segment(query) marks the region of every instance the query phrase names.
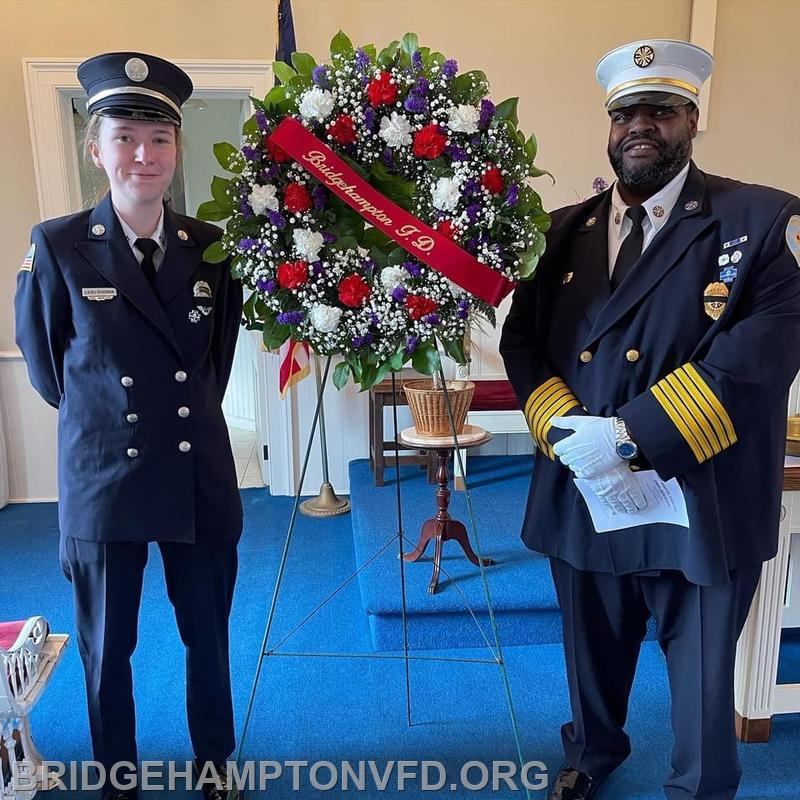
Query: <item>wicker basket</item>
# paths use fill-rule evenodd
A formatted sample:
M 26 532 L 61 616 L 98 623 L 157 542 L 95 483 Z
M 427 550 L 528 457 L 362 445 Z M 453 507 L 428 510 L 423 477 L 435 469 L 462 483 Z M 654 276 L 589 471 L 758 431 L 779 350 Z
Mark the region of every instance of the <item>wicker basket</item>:
M 407 381 L 403 387 L 412 416 L 417 433 L 424 435 L 438 436 L 449 435 L 452 431 L 446 398 L 443 390 L 433 388 L 433 381 L 424 379 Z M 448 380 L 446 384 L 457 435 L 462 433 L 475 388 L 474 382 L 460 380 Z

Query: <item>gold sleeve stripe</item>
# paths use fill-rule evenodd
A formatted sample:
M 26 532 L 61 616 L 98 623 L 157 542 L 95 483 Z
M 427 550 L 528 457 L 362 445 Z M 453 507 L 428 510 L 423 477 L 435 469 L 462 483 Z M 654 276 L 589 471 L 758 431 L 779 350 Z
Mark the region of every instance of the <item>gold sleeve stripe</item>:
M 663 388 L 668 395 L 671 393 L 677 407 L 681 409 L 687 423 L 695 433 L 697 439 L 702 446 L 707 459 L 722 449 L 715 435 L 711 429 L 710 424 L 697 404 L 696 399 L 679 380 L 675 372 L 665 377 L 661 384 L 667 383 Z
M 686 440 L 700 464 L 735 443 L 737 439 L 731 419 L 720 401 L 692 363 L 686 363 L 657 383 L 651 390 L 654 396 Z
M 547 435 L 550 429 L 550 421 L 552 417 L 563 414 L 580 405 L 577 399 L 562 380 L 557 377 L 552 377 L 535 389 L 529 397 L 525 405 L 524 412 L 531 434 L 539 448 L 550 458 L 554 458 L 552 448 L 547 441 Z
M 693 364 L 687 363 L 683 368 L 689 377 L 695 384 L 715 412 L 722 425 L 722 429 L 727 437 L 729 447 L 738 441 L 732 421 L 724 407 L 720 401 L 703 379 Z

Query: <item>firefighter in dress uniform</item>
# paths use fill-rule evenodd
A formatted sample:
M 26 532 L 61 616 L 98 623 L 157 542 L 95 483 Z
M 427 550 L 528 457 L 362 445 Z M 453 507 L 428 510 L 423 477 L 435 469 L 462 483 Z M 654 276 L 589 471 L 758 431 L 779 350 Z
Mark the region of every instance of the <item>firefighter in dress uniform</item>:
M 522 535 L 527 546 L 548 556 L 561 609 L 572 720 L 561 729 L 566 760 L 551 789 L 551 800 L 588 800 L 631 751 L 625 727 L 629 695 L 648 618 L 654 617 L 669 673 L 674 741 L 665 792 L 671 800 L 730 800 L 741 781 L 735 736 L 733 681 L 735 650 L 764 562 L 776 554 L 781 501 L 788 391 L 800 365 L 800 200 L 788 193 L 703 173 L 691 160 L 701 86 L 711 73 L 712 57 L 703 50 L 682 41 L 650 40 L 625 45 L 603 56 L 596 68 L 610 118 L 608 153 L 618 181 L 601 195 L 555 212 L 537 277 L 517 287 L 500 344 L 507 371 L 538 449 Z M 646 514 L 646 499 L 634 471 L 651 468 L 662 480 L 676 479 L 685 497 L 689 526 L 650 522 L 598 535 L 574 479 L 583 478 L 611 515 Z
M 73 587 L 78 644 L 84 667 L 94 756 L 107 772 L 102 798 L 136 798 L 136 777 L 125 763 L 136 765 L 135 719 L 130 660 L 136 644 L 142 581 L 150 541 L 159 543 L 168 591 L 186 653 L 187 709 L 190 734 L 200 777 L 218 774 L 235 745 L 229 666 L 228 624 L 237 570 L 237 546 L 242 528 L 242 510 L 228 433 L 221 406 L 231 369 L 241 314 L 241 285 L 231 278 L 227 264 L 204 263 L 203 250 L 221 237 L 219 228 L 174 212 L 163 202 L 180 152 L 181 105 L 192 93 L 191 79 L 175 65 L 144 53 L 107 53 L 81 63 L 77 75 L 88 95 L 87 147 L 93 163 L 107 174 L 111 190 L 96 208 L 36 225 L 19 275 L 15 304 L 17 342 L 26 360 L 32 385 L 47 403 L 58 410 L 58 464 L 61 564 Z M 207 798 L 222 797 L 221 789 L 206 781 L 202 789 Z

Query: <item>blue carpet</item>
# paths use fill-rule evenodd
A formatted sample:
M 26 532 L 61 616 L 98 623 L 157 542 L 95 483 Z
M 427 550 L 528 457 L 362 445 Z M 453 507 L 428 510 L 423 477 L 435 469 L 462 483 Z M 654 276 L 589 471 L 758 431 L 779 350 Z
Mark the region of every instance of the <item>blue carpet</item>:
M 560 617 L 547 559 L 526 549 L 519 539 L 532 467 L 531 456 L 470 458 L 468 478 L 482 554 L 495 560 L 496 564 L 485 570 L 502 645 L 554 643 L 561 641 Z M 383 545 L 393 537 L 397 530 L 395 470 L 387 470 L 385 486 L 376 488 L 367 460 L 357 460 L 350 463 L 350 482 L 353 505 L 352 525 L 355 550 L 363 607 L 368 614 L 375 650 L 402 648 L 400 572 L 397 541 L 370 562 Z M 427 589 L 432 570 L 434 544 L 430 541 L 425 558 L 405 565 L 407 620 L 410 646 L 417 648 L 479 647 L 494 641 L 489 620 L 486 595 L 479 568 L 468 562 L 457 542 L 444 543 L 439 591 L 429 596 Z M 435 487 L 427 484 L 424 469 L 401 467 L 401 497 L 407 552 L 416 545 L 423 522 L 436 514 Z M 451 493 L 450 516 L 464 522 L 476 552 L 464 492 Z
M 413 661 L 411 665 L 412 727 L 406 726 L 404 664 L 394 660 L 273 658 L 266 659 L 245 751 L 249 758 L 316 761 L 375 760 L 381 772 L 390 760 L 441 761 L 454 781 L 467 760 L 514 760 L 515 752 L 499 670 L 494 665 Z M 183 654 L 164 586 L 160 559 L 155 547 L 146 571 L 139 644 L 134 658 L 140 758 L 186 760 L 192 756 L 185 720 Z M 13 505 L 0 512 L 0 619 L 43 614 L 57 631 L 74 634 L 70 588 L 59 570 L 55 505 Z M 244 490 L 245 530 L 240 548 L 241 564 L 232 618 L 232 658 L 234 697 L 239 729 L 242 724 L 292 502 L 289 498 L 271 498 L 266 490 Z M 598 800 L 661 800 L 660 785 L 669 771 L 669 695 L 663 659 L 655 643 L 644 644 L 632 697 L 628 729 L 635 749 L 631 757 L 611 778 Z M 559 644 L 507 647 L 505 653 L 525 759 L 543 761 L 553 775 L 561 762 L 559 726 L 569 715 L 562 653 Z M 346 517 L 323 521 L 300 518 L 292 546 L 273 637 L 273 646 L 355 570 L 350 520 Z M 46 758 L 63 761 L 91 758 L 81 667 L 74 639 L 31 719 L 36 742 Z M 739 799 L 800 798 L 800 715 L 785 715 L 774 719 L 772 739 L 768 745 L 740 746 L 744 775 Z M 371 652 L 372 643 L 357 581 L 353 581 L 281 647 L 281 651 Z M 418 779 L 399 791 L 395 777 L 382 793 L 368 780 L 366 791 L 353 793 L 368 800 L 447 795 L 461 800 L 477 794 L 465 788 L 422 793 Z M 292 791 L 289 779 L 253 796 L 293 800 L 342 794 L 310 790 L 307 772 L 301 772 L 300 791 Z M 418 653 L 451 658 L 486 657 L 486 651 L 462 649 Z M 41 796 L 61 800 L 95 797 L 93 792 L 53 792 Z M 200 794 L 149 792 L 144 798 L 197 798 Z M 488 790 L 476 793 L 503 797 L 525 797 L 522 792 Z M 478 458 L 469 463 L 473 476 L 480 475 Z M 426 573 L 420 584 L 427 584 L 429 566 L 415 565 Z M 543 800 L 545 791 L 531 794 Z

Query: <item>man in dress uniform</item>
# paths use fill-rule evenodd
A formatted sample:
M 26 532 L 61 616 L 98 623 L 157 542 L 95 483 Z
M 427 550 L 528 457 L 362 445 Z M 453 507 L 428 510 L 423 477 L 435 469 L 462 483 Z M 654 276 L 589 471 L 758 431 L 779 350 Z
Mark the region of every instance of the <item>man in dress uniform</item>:
M 648 618 L 653 616 L 670 675 L 674 744 L 665 792 L 670 799 L 727 800 L 735 796 L 740 778 L 734 729 L 733 682 L 735 647 L 757 584 L 762 563 L 776 554 L 781 497 L 788 391 L 800 365 L 800 200 L 784 192 L 705 174 L 691 160 L 701 86 L 712 71 L 711 55 L 684 42 L 649 40 L 625 45 L 605 55 L 596 66 L 610 118 L 609 157 L 618 181 L 605 193 L 555 213 L 537 278 L 518 287 L 500 341 L 506 368 L 538 448 L 522 536 L 529 547 L 548 556 L 562 612 L 565 655 L 573 720 L 561 728 L 566 761 L 551 789 L 551 800 L 587 800 L 631 751 L 625 727 L 630 689 Z M 583 477 L 611 513 L 645 514 L 646 501 L 635 479 L 635 468 L 652 469 L 665 481 L 675 477 L 686 499 L 689 527 L 663 523 L 642 524 L 598 535 L 574 479 Z
M 90 156 L 108 175 L 111 190 L 96 208 L 37 225 L 19 275 L 15 305 L 17 342 L 24 355 L 33 387 L 58 412 L 59 512 L 62 568 L 73 586 L 78 644 L 85 672 L 93 752 L 107 773 L 103 798 L 136 798 L 135 777 L 129 779 L 137 758 L 130 658 L 136 646 L 139 606 L 149 541 L 159 543 L 167 586 L 186 653 L 188 723 L 200 775 L 226 760 L 235 747 L 228 650 L 228 623 L 237 569 L 237 544 L 242 530 L 242 513 L 229 437 L 221 406 L 231 369 L 241 312 L 241 286 L 231 278 L 227 264 L 205 263 L 203 251 L 220 237 L 220 229 L 174 212 L 162 201 L 177 164 L 182 104 L 191 94 L 193 84 L 183 70 L 159 58 L 139 53 L 108 53 L 83 62 L 77 74 L 88 95 Z M 202 788 L 207 798 L 224 796 L 208 782 Z

